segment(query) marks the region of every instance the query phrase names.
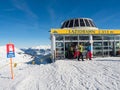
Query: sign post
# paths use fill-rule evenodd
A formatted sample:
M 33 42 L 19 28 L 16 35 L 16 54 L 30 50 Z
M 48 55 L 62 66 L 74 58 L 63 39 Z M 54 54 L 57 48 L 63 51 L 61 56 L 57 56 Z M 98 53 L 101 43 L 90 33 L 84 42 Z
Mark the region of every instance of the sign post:
M 10 68 L 12 79 L 14 79 L 14 77 L 12 65 L 12 57 L 16 57 L 15 56 L 14 44 L 9 43 L 9 44 L 6 45 L 7 51 L 7 58 L 10 58 Z

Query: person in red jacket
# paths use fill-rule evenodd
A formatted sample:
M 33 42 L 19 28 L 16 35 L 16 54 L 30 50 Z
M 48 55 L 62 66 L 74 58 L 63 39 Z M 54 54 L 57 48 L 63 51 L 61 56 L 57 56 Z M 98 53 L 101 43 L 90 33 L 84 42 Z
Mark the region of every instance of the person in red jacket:
M 78 58 L 78 57 L 80 53 L 77 46 L 75 46 L 74 51 L 74 59 Z

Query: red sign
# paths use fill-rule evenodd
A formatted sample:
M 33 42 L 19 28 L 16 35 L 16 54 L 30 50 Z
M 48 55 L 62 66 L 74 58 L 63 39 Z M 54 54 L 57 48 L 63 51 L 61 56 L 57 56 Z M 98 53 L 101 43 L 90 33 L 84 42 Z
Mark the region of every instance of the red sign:
M 15 57 L 15 55 L 14 44 L 8 44 L 6 45 L 7 51 L 7 57 L 10 58 Z

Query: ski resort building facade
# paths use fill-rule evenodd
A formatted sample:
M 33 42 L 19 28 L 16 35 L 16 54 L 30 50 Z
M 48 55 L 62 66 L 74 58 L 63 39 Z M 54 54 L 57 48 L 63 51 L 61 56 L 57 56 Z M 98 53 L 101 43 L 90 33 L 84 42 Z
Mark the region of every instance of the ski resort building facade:
M 120 55 L 120 30 L 110 30 L 102 29 L 102 30 L 97 28 L 92 19 L 88 18 L 75 18 L 73 19 L 72 19 L 64 21 L 61 27 L 62 28 L 55 29 L 51 29 L 50 33 L 51 35 L 51 47 L 52 55 L 54 59 L 63 59 L 67 58 L 66 53 L 68 46 L 72 45 L 77 46 L 75 45 L 79 45 L 79 43 L 82 43 L 84 47 L 84 55 L 86 54 L 86 50 L 85 49 L 87 45 L 88 42 L 91 43 L 92 51 L 92 56 L 95 57 L 101 57 L 113 56 Z

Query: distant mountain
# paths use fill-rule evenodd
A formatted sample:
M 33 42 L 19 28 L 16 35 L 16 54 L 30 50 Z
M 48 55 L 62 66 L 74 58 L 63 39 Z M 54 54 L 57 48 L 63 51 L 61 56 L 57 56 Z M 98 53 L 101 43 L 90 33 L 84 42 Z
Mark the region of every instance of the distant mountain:
M 48 45 L 44 46 L 46 45 L 42 45 L 38 46 L 29 48 L 20 49 L 23 51 L 24 51 L 25 54 L 28 54 L 34 56 L 39 56 L 40 55 L 41 56 L 46 55 L 51 53 L 51 51 L 50 46 L 46 46 Z
M 38 45 L 40 46 L 31 47 L 31 49 L 50 49 L 52 47 L 49 45 Z
M 35 47 L 27 48 L 21 49 L 24 53 L 30 55 L 34 58 L 33 61 L 35 61 L 36 64 L 43 64 L 52 63 L 51 58 L 50 60 L 51 52 L 50 46 L 37 46 Z M 31 61 L 27 63 L 32 63 L 32 61 Z

